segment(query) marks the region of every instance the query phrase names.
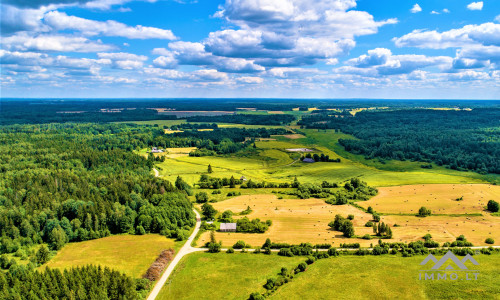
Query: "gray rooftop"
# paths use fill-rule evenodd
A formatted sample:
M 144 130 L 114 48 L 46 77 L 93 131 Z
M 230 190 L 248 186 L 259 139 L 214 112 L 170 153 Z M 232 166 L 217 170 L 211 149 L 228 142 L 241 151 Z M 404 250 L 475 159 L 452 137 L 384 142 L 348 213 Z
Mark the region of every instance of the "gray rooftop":
M 237 224 L 235 223 L 221 223 L 220 226 L 220 230 L 236 230 Z

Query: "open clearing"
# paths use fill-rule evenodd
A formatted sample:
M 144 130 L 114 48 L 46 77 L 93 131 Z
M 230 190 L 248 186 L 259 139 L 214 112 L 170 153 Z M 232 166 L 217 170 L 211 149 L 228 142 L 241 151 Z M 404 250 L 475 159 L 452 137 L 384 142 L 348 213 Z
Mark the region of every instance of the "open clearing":
M 379 188 L 379 194 L 367 201 L 357 203 L 364 208 L 371 206 L 378 212 L 395 214 L 406 213 L 416 214 L 420 207 L 424 206 L 432 211 L 433 214 L 458 214 L 485 213 L 485 208 L 489 200 L 500 200 L 500 186 L 483 184 L 429 184 L 427 185 L 411 185 L 387 187 Z M 457 201 L 461 196 L 463 200 Z
M 261 254 L 245 254 L 237 253 L 231 254 L 221 253 L 217 254 L 203 253 L 193 253 L 183 258 L 174 271 L 166 284 L 161 291 L 157 298 L 161 300 L 172 299 L 247 299 L 252 292 L 264 292 L 263 284 L 269 276 L 279 272 L 284 265 L 290 269 L 294 267 L 305 259 L 302 257 L 294 257 L 290 258 L 273 255 L 269 256 Z
M 320 260 L 309 266 L 307 271 L 294 278 L 291 282 L 281 287 L 270 299 L 497 299 L 500 294 L 499 280 L 500 276 L 500 255 L 482 255 L 474 256 L 480 266 L 473 266 L 479 270 L 478 280 L 418 280 L 420 263 L 426 256 L 417 256 L 405 258 L 398 256 L 368 256 L 364 257 L 348 256 Z M 469 278 L 473 278 L 471 273 Z
M 349 213 L 355 216 L 353 222 L 355 229 L 355 233 L 359 238 L 366 234 L 373 234 L 372 228 L 363 226 L 373 218 L 368 214 L 350 205 L 330 205 L 319 199 L 279 199 L 273 194 L 266 195 L 244 195 L 213 204 L 214 208 L 221 212 L 228 210 L 238 213 L 250 206 L 253 212 L 247 216 L 251 219 L 258 218 L 264 221 L 268 219 L 274 222 L 267 232 L 261 234 L 243 233 L 231 233 L 215 232 L 216 239 L 222 241 L 224 246 L 230 247 L 240 239 L 253 246 L 261 246 L 268 237 L 275 242 L 283 242 L 295 244 L 303 242 L 318 243 L 332 243 L 333 246 L 338 247 L 340 243 L 351 243 L 358 242 L 364 247 L 368 247 L 372 243 L 377 243 L 376 239 L 368 240 L 357 238 L 344 238 L 340 232 L 330 230 L 328 223 L 333 220 L 336 214 L 340 214 L 346 218 Z M 500 218 L 486 214 L 482 216 L 451 216 L 445 215 L 422 218 L 411 215 L 382 215 L 380 220 L 392 226 L 393 239 L 386 239 L 387 242 L 409 242 L 421 240 L 425 234 L 430 233 L 435 241 L 441 243 L 454 241 L 459 235 L 463 235 L 476 246 L 487 245 L 484 240 L 490 236 L 496 241 L 500 241 Z M 210 235 L 206 231 L 200 238 L 198 245 L 202 245 L 209 241 Z M 396 223 L 399 227 L 393 227 Z
M 163 250 L 171 248 L 177 250 L 182 243 L 177 243 L 172 240 L 160 235 L 154 234 L 146 235 L 117 235 L 94 240 L 67 244 L 63 249 L 59 251 L 55 257 L 41 267 L 59 268 L 61 269 L 87 265 L 89 264 L 106 266 L 136 278 L 140 278 Z
M 222 241 L 224 246 L 232 246 L 237 240 L 242 240 L 253 246 L 261 246 L 268 237 L 274 242 L 298 243 L 302 242 L 321 243 L 333 243 L 337 248 L 340 243 L 348 243 L 359 242 L 368 246 L 370 241 L 359 239 L 348 239 L 343 237 L 341 232 L 333 231 L 328 227 L 328 223 L 333 220 L 336 214 L 340 214 L 347 218 L 348 213 L 355 216 L 353 221 L 357 235 L 363 235 L 367 233 L 372 233 L 372 228 L 363 227 L 365 223 L 371 219 L 371 215 L 349 205 L 336 206 L 330 205 L 319 199 L 279 199 L 274 195 L 244 195 L 213 204 L 214 208 L 221 212 L 228 210 L 238 213 L 250 206 L 253 212 L 247 216 L 252 219 L 257 218 L 264 220 L 271 219 L 273 223 L 267 232 L 261 234 L 243 233 L 229 233 L 215 232 L 216 239 Z M 210 238 L 209 232 L 205 232 L 200 238 L 199 245 L 205 244 Z

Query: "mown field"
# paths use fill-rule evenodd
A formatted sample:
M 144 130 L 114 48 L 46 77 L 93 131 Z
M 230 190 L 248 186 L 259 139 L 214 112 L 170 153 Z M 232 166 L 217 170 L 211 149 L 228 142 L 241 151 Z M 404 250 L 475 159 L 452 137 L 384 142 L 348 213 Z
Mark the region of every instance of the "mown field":
M 320 260 L 309 266 L 305 272 L 298 275 L 290 282 L 279 288 L 269 299 L 443 299 L 497 299 L 500 292 L 500 255 L 479 255 L 474 257 L 480 265 L 476 267 L 480 272 L 477 281 L 418 281 L 418 275 L 421 268 L 420 263 L 426 256 L 416 256 L 407 258 L 386 255 L 377 257 L 371 256 L 362 257 L 354 256 L 343 256 Z M 269 256 L 261 254 L 194 253 L 184 258 L 179 266 L 174 272 L 168 283 L 162 290 L 158 299 L 247 299 L 251 292 L 265 292 L 263 286 L 269 277 L 276 277 L 281 267 L 292 268 L 305 259 L 305 257 L 281 257 L 274 254 Z
M 464 185 L 452 184 L 434 184 L 430 185 L 410 185 L 379 188 L 379 194 L 367 201 L 358 204 L 367 209 L 371 205 L 377 212 L 396 214 L 401 214 L 408 213 L 415 214 L 423 206 L 432 210 L 433 214 L 459 214 L 486 213 L 485 208 L 489 200 L 500 199 L 500 186 L 483 184 L 468 184 Z
M 160 235 L 154 234 L 148 234 L 146 235 L 117 235 L 99 239 L 75 243 L 68 244 L 61 250 L 47 263 L 41 267 L 42 269 L 46 267 L 63 269 L 91 264 L 96 265 L 106 266 L 119 271 L 136 278 L 140 278 L 163 250 L 173 248 L 176 250 L 182 246 L 182 242 L 175 242 Z
M 247 299 L 250 294 L 255 291 L 264 292 L 265 290 L 262 286 L 265 282 L 268 276 L 280 272 L 282 266 L 290 269 L 294 267 L 305 259 L 302 257 L 294 257 L 290 258 L 274 255 L 268 256 L 261 254 L 245 254 L 237 253 L 231 254 L 221 253 L 217 254 L 203 253 L 193 253 L 183 258 L 172 274 L 167 283 L 163 288 L 157 298 L 161 300 L 176 299 Z
M 360 238 L 367 233 L 373 235 L 373 228 L 363 226 L 372 219 L 371 215 L 350 205 L 334 205 L 326 204 L 322 199 L 279 199 L 273 194 L 259 195 L 255 194 L 236 197 L 221 202 L 213 203 L 214 208 L 221 212 L 228 210 L 238 213 L 250 206 L 253 212 L 247 215 L 250 219 L 259 218 L 263 220 L 270 220 L 274 223 L 266 232 L 261 234 L 215 232 L 216 239 L 222 241 L 223 245 L 229 247 L 240 239 L 253 246 L 261 246 L 268 237 L 274 242 L 299 243 L 303 242 L 318 243 L 330 243 L 334 246 L 338 247 L 340 243 L 359 243 L 366 248 L 377 241 L 377 239 L 367 240 Z M 496 241 L 500 241 L 500 218 L 485 212 L 481 215 L 465 215 L 460 209 L 460 214 L 456 215 L 453 206 L 450 212 L 446 210 L 439 211 L 443 214 L 423 218 L 415 216 L 419 209 L 404 215 L 387 215 L 377 206 L 371 205 L 377 212 L 382 213 L 381 221 L 392 226 L 393 238 L 384 240 L 390 242 L 409 242 L 421 240 L 424 235 L 428 233 L 432 235 L 434 240 L 441 243 L 454 241 L 458 236 L 463 235 L 476 246 L 485 245 L 485 239 L 491 237 Z M 333 220 L 337 213 L 345 217 L 350 214 L 355 216 L 353 223 L 358 238 L 344 238 L 341 232 L 333 231 L 328 227 L 328 223 Z M 198 245 L 202 245 L 209 241 L 211 235 L 207 232 L 200 237 Z M 368 207 L 367 202 L 357 202 L 358 204 Z M 456 189 L 460 189 L 461 185 L 456 185 Z M 446 204 L 448 200 L 439 200 Z M 471 187 L 466 184 L 465 189 Z

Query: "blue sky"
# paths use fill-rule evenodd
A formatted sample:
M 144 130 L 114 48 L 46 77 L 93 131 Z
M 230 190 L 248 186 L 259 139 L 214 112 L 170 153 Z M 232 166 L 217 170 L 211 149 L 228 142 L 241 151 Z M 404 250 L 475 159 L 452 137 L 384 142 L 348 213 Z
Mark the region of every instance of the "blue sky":
M 268 97 L 291 98 L 365 98 L 500 99 L 500 0 L 477 1 L 447 0 L 434 1 L 358 0 L 229 0 L 223 1 L 195 0 L 4 0 L 0 3 L 1 31 L 1 97 L 165 97 Z

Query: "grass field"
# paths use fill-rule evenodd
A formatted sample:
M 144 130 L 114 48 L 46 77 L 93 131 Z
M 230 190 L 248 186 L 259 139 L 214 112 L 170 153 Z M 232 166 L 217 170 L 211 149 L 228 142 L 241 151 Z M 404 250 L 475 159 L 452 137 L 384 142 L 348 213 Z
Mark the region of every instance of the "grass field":
M 481 184 L 434 184 L 430 185 L 410 185 L 379 188 L 379 194 L 367 201 L 357 203 L 364 208 L 371 206 L 378 212 L 395 214 L 406 213 L 416 214 L 420 207 L 424 206 L 429 209 L 435 214 L 447 214 L 486 213 L 485 210 L 488 200 L 496 199 L 500 199 L 500 186 Z M 457 201 L 461 196 L 463 200 Z
M 158 165 L 165 171 L 161 173 L 167 180 L 174 180 L 179 174 L 190 184 L 197 182 L 200 175 L 206 171 L 208 164 L 211 164 L 214 170 L 214 177 L 244 176 L 250 179 L 277 183 L 282 182 L 290 182 L 296 175 L 301 182 L 319 183 L 323 181 L 338 182 L 354 177 L 358 177 L 374 186 L 391 186 L 417 184 L 429 184 L 446 183 L 450 184 L 483 183 L 487 180 L 494 181 L 499 177 L 495 175 L 486 176 L 471 172 L 461 172 L 436 166 L 432 169 L 424 169 L 420 168 L 421 163 L 413 162 L 390 161 L 383 164 L 372 160 L 365 160 L 361 157 L 346 152 L 337 142 L 339 138 L 348 138 L 349 136 L 330 130 L 326 132 L 320 132 L 312 130 L 302 130 L 307 134 L 307 138 L 291 139 L 280 137 L 275 141 L 256 141 L 258 154 L 248 151 L 231 155 L 211 157 L 179 157 L 175 159 L 169 159 Z M 284 150 L 291 148 L 312 148 L 333 158 L 341 158 L 342 163 L 322 163 L 306 164 L 301 162 L 293 163 L 293 158 Z
M 445 280 L 426 281 L 418 279 L 421 262 L 426 256 L 417 256 L 406 258 L 398 256 L 344 256 L 320 260 L 309 266 L 306 272 L 299 274 L 290 282 L 279 288 L 269 299 L 497 299 L 500 292 L 500 255 L 479 255 L 474 257 L 479 263 L 478 269 L 480 273 L 477 281 L 460 280 L 456 281 Z M 281 257 L 274 254 L 269 256 L 261 254 L 241 253 L 230 254 L 222 253 L 217 254 L 195 253 L 184 258 L 175 270 L 172 276 L 159 295 L 158 299 L 247 299 L 252 292 L 265 292 L 263 286 L 268 278 L 276 277 L 281 267 L 291 268 L 304 261 L 305 257 Z
M 406 258 L 390 256 L 382 256 L 378 257 L 370 256 L 363 257 L 347 256 L 320 260 L 309 266 L 308 270 L 289 283 L 281 287 L 270 299 L 498 299 L 500 292 L 500 255 L 479 255 L 474 257 L 480 265 L 476 267 L 480 272 L 477 281 L 459 280 L 455 281 L 447 280 L 418 280 L 420 263 L 426 256 L 418 256 Z
M 247 299 L 250 294 L 255 291 L 264 292 L 265 290 L 262 286 L 265 282 L 267 277 L 279 272 L 284 265 L 290 269 L 305 260 L 303 257 L 294 257 L 290 258 L 274 255 L 268 256 L 261 254 L 243 254 L 239 253 L 231 254 L 221 253 L 217 254 L 201 253 L 193 253 L 183 258 L 176 268 L 156 299 L 162 300 L 173 299 Z
M 152 234 L 146 235 L 117 235 L 99 239 L 76 243 L 67 244 L 63 249 L 59 251 L 55 257 L 41 267 L 59 268 L 61 269 L 87 265 L 89 264 L 105 266 L 125 273 L 136 278 L 140 278 L 163 250 L 173 248 L 176 250 L 181 247 L 183 242 L 179 243 L 160 235 Z

